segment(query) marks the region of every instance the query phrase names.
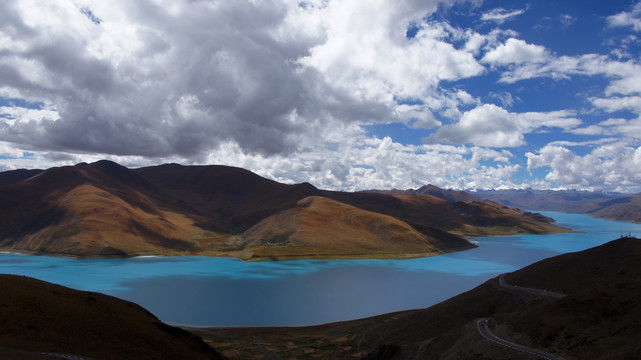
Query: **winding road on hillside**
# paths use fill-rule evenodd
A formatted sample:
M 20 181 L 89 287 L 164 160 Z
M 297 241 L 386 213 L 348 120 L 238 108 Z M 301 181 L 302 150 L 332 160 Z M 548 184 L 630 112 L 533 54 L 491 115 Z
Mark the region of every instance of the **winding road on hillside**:
M 534 295 L 541 296 L 557 298 L 562 298 L 566 296 L 565 294 L 542 289 L 538 289 L 534 288 L 518 286 L 509 284 L 505 282 L 505 274 L 501 274 L 499 277 L 499 286 L 503 288 L 526 292 Z
M 477 328 L 480 334 L 485 338 L 493 342 L 509 348 L 530 354 L 548 360 L 562 360 L 562 358 L 547 352 L 511 342 L 507 340 L 498 337 L 493 334 L 489 329 L 488 324 L 489 318 L 483 318 L 477 320 Z
M 491 332 L 488 326 L 489 318 L 481 318 L 476 321 L 478 332 L 485 338 L 497 344 L 530 354 L 548 360 L 562 360 L 562 358 L 553 354 L 547 352 L 511 342 L 507 340 L 498 337 Z M 543 289 L 539 289 L 514 285 L 509 284 L 505 282 L 505 274 L 501 274 L 499 277 L 499 285 L 501 288 L 524 292 L 535 295 L 540 296 L 557 298 L 557 299 L 565 297 L 565 294 L 551 291 Z
M 282 358 L 269 350 L 265 347 L 267 343 L 261 338 L 257 336 L 253 336 L 254 343 L 258 348 L 260 352 L 261 352 L 271 360 L 283 360 Z

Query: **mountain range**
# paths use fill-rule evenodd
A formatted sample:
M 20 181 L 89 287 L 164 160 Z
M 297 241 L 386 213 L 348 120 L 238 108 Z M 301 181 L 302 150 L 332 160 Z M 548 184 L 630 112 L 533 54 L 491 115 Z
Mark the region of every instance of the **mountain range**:
M 633 194 L 611 193 L 593 191 L 563 190 L 559 191 L 549 190 L 489 190 L 473 192 L 476 196 L 503 204 L 507 206 L 539 211 L 554 211 L 587 214 L 593 217 L 611 220 L 641 223 L 641 194 Z
M 608 192 L 572 190 L 544 190 L 522 189 L 486 190 L 463 191 L 438 188 L 433 185 L 426 185 L 417 189 L 397 190 L 370 190 L 370 192 L 395 195 L 431 195 L 451 201 L 473 202 L 487 200 L 493 201 L 509 207 L 525 209 L 532 211 L 552 211 L 570 213 L 588 214 L 593 217 L 611 220 L 641 223 L 641 194 L 628 194 Z
M 491 201 L 476 199 L 467 202 L 431 195 L 384 194 L 369 192 L 342 192 L 322 190 L 307 183 L 289 185 L 266 179 L 244 169 L 225 166 L 185 166 L 174 164 L 130 169 L 110 161 L 100 161 L 43 170 L 14 170 L 0 173 L 0 250 L 71 256 L 116 257 L 139 255 L 196 255 L 229 256 L 250 260 L 305 258 L 397 258 L 433 255 L 475 247 L 464 237 L 522 233 L 545 233 L 567 231 L 552 224 L 553 220 L 540 215 L 510 208 Z

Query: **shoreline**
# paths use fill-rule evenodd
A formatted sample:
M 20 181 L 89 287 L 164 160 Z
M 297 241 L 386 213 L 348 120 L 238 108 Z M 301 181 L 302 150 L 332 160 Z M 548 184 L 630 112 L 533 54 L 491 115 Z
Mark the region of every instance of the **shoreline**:
M 478 247 L 478 243 L 466 238 L 470 246 L 467 246 L 429 252 L 405 253 L 396 253 L 374 252 L 371 254 L 331 254 L 289 255 L 285 254 L 270 256 L 253 256 L 249 257 L 231 256 L 226 256 L 219 252 L 212 252 L 204 251 L 200 253 L 148 254 L 134 254 L 126 256 L 79 255 L 75 254 L 55 253 L 16 249 L 0 249 L 0 254 L 13 255 L 54 257 L 81 260 L 133 259 L 142 258 L 194 257 L 221 258 L 235 259 L 245 262 L 280 261 L 293 261 L 304 260 L 321 261 L 344 260 L 399 260 L 432 257 L 455 252 L 459 252 L 469 250 Z

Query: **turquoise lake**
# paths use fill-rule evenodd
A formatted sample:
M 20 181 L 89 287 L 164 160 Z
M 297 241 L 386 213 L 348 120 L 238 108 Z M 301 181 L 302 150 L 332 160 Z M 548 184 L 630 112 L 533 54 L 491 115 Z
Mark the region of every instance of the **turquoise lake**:
M 100 292 L 138 303 L 167 323 L 200 326 L 293 326 L 317 324 L 365 317 L 395 311 L 427 307 L 470 289 L 499 274 L 512 271 L 550 256 L 587 249 L 618 238 L 623 234 L 641 235 L 641 224 L 600 220 L 584 215 L 541 212 L 556 219 L 558 224 L 584 233 L 508 236 L 474 238 L 480 247 L 471 250 L 434 257 L 403 260 L 310 260 L 267 262 L 244 262 L 237 259 L 201 257 L 143 257 L 123 259 L 83 260 L 55 257 L 0 254 L 0 273 L 25 275 L 77 289 Z

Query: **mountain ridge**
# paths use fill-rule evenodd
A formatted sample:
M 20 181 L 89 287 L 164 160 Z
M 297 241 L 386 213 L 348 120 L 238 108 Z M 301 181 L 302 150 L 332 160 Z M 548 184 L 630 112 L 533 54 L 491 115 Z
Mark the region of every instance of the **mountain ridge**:
M 483 198 L 498 202 L 507 206 L 539 211 L 552 211 L 587 214 L 593 217 L 609 220 L 634 222 L 641 223 L 641 194 L 629 194 L 566 190 L 537 190 L 528 189 L 524 190 L 497 190 L 477 191 L 476 195 Z
M 359 209 L 349 213 L 353 216 L 367 212 L 377 214 L 368 218 L 374 222 L 390 216 L 409 231 L 422 234 L 414 239 L 418 245 L 428 236 L 435 244 L 410 247 L 412 252 L 400 254 L 395 244 L 376 240 L 385 237 L 394 238 L 395 234 L 390 226 L 381 228 L 378 235 L 369 237 L 370 243 L 355 254 L 349 246 L 341 254 L 340 247 L 328 251 L 328 247 L 307 245 L 307 251 L 294 251 L 294 247 L 262 243 L 263 253 L 268 246 L 271 259 L 287 258 L 323 256 L 315 251 L 320 249 L 336 257 L 355 257 L 424 256 L 465 249 L 474 245 L 461 246 L 463 237 L 520 233 L 540 233 L 569 231 L 550 224 L 552 220 L 480 200 L 469 203 L 445 200 L 431 195 L 408 196 L 373 193 L 352 193 L 322 190 L 307 183 L 288 185 L 264 178 L 245 169 L 219 165 L 193 166 L 170 164 L 133 169 L 104 160 L 89 164 L 84 163 L 40 171 L 0 174 L 0 180 L 5 178 L 5 185 L 0 186 L 0 249 L 8 251 L 88 257 L 116 257 L 136 255 L 192 255 L 229 256 L 245 259 L 260 259 L 248 242 L 237 242 L 237 237 L 263 221 L 279 214 L 295 214 L 299 201 L 309 197 L 322 197 L 341 204 L 337 209 L 349 206 Z M 345 229 L 354 234 L 365 234 L 369 223 L 345 221 L 341 227 L 332 229 L 326 222 L 316 220 L 314 233 L 329 232 L 324 238 L 328 241 Z M 273 237 L 280 230 L 273 226 L 262 229 L 264 235 Z

